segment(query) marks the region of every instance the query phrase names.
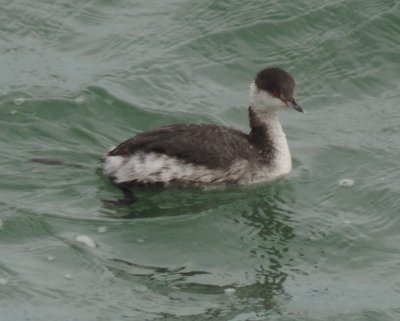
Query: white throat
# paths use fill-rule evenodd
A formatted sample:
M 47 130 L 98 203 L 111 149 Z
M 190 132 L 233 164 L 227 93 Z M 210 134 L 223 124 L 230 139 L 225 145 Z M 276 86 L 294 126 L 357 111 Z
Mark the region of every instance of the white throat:
M 251 109 L 254 111 L 259 122 L 263 123 L 267 128 L 268 132 L 268 136 L 272 143 L 273 147 L 273 155 L 272 160 L 264 174 L 268 176 L 268 180 L 277 178 L 287 174 L 291 171 L 292 167 L 291 155 L 285 134 L 279 121 L 278 110 L 284 107 L 285 105 L 281 100 L 274 97 L 264 90 L 259 90 L 253 81 L 250 87 L 250 99 Z M 260 181 L 267 179 L 264 176 L 260 177 Z

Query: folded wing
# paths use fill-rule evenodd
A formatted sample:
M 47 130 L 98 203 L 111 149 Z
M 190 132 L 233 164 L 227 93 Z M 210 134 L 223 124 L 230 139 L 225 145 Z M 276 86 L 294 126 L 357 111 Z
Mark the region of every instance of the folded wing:
M 177 158 L 188 163 L 192 163 L 206 166 L 209 168 L 220 168 L 228 166 L 232 164 L 239 159 L 249 160 L 256 157 L 254 150 L 248 141 L 248 136 L 244 133 L 231 128 L 213 125 L 181 124 L 176 124 L 167 126 L 141 133 L 130 139 L 122 143 L 108 153 L 109 156 L 125 156 L 132 155 L 141 151 L 146 153 L 153 152 Z

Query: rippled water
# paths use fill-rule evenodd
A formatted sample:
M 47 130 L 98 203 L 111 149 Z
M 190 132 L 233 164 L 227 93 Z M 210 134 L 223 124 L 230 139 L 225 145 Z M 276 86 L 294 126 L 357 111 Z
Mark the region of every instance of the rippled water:
M 400 10 L 398 0 L 209 1 L 178 0 L 58 1 L 1 0 L 0 23 L 0 190 L 0 320 L 280 320 L 400 320 L 400 177 L 399 110 L 400 86 Z M 282 118 L 294 159 L 294 170 L 288 178 L 272 184 L 212 191 L 139 191 L 140 202 L 130 208 L 105 208 L 100 199 L 120 196 L 101 174 L 99 158 L 107 148 L 143 130 L 168 123 L 185 121 L 223 124 L 247 130 L 248 83 L 259 69 L 276 64 L 288 70 L 297 80 L 297 100 L 306 108 L 307 114 L 283 113 Z M 49 166 L 28 162 L 35 157 L 63 159 L 70 166 Z

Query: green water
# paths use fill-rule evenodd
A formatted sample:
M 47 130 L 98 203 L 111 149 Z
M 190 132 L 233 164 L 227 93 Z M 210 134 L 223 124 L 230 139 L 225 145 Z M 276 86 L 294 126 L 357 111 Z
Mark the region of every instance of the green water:
M 56 1 L 0 0 L 0 321 L 32 320 L 180 320 L 377 321 L 400 320 L 400 113 L 400 2 L 393 0 L 212 1 L 178 0 Z M 105 208 L 101 200 L 119 197 L 120 193 L 102 176 L 98 160 L 105 150 L 138 132 L 172 122 L 210 122 L 247 130 L 248 84 L 259 69 L 274 65 L 287 69 L 297 81 L 297 99 L 308 113 L 283 112 L 281 118 L 291 146 L 295 169 L 287 179 L 271 184 L 222 190 L 140 191 L 138 204 L 127 208 Z M 63 159 L 74 166 L 47 166 L 27 161 L 36 157 Z M 75 240 L 84 234 L 97 243 L 93 248 Z M 348 187 L 338 184 L 343 179 L 352 179 L 355 185 Z

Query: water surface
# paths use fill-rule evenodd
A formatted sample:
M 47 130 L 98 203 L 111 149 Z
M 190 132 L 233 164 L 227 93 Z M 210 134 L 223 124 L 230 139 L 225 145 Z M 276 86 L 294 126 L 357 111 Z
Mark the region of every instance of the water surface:
M 320 320 L 399 320 L 400 316 L 400 171 L 399 118 L 400 76 L 399 58 L 400 8 L 396 0 L 304 1 L 140 1 L 50 1 L 0 1 L 0 152 L 0 320 L 230 320 L 234 321 L 273 320 L 285 321 Z M 141 131 L 174 122 L 216 123 L 247 130 L 248 84 L 259 69 L 274 65 L 287 69 L 297 81 L 297 99 L 308 113 L 283 112 L 281 116 L 294 159 L 294 170 L 288 178 L 275 183 L 223 190 L 139 191 L 140 202 L 129 208 L 105 208 L 101 200 L 120 197 L 118 192 L 101 175 L 99 159 L 107 148 Z M 46 166 L 28 161 L 38 157 L 61 159 L 72 166 Z M 95 248 L 76 241 L 78 235 L 87 235 L 97 244 Z M 354 186 L 340 186 L 343 179 L 354 180 Z

